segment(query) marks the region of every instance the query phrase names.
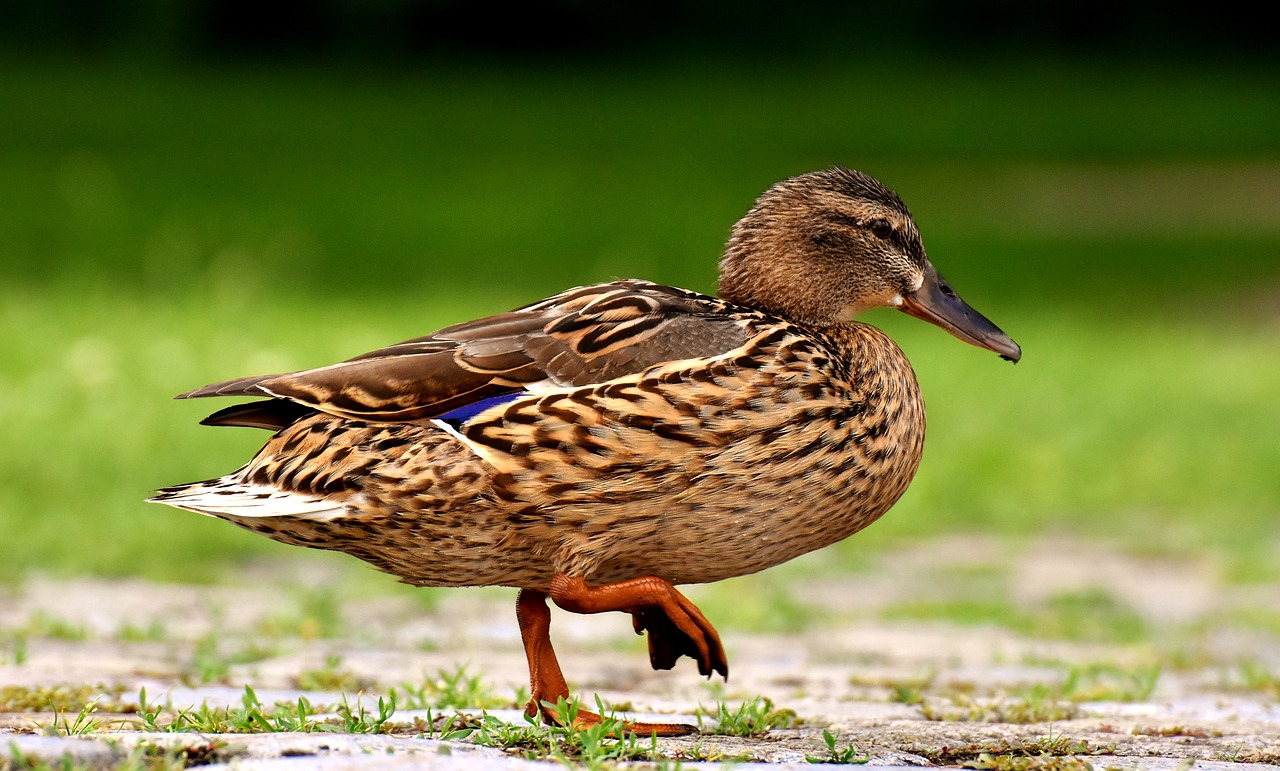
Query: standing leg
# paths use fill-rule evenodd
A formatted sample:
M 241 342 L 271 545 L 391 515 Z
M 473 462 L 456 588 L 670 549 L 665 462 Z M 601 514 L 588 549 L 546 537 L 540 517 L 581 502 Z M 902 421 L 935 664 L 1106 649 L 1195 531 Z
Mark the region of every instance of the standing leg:
M 525 710 L 526 714 L 533 715 L 542 710 L 546 717 L 546 711 L 542 706 L 543 702 L 556 703 L 559 699 L 568 697 L 568 689 L 551 644 L 549 635 L 550 619 L 550 610 L 546 604 L 546 594 L 537 590 L 521 589 L 517 601 L 517 619 L 530 671 L 531 698 Z

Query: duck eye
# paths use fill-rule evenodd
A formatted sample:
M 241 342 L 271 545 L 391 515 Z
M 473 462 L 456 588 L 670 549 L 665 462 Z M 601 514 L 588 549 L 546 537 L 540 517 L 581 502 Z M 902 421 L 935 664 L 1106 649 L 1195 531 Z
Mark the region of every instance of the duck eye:
M 866 226 L 875 236 L 882 239 L 887 238 L 894 232 L 893 225 L 886 219 L 878 218 L 869 221 Z

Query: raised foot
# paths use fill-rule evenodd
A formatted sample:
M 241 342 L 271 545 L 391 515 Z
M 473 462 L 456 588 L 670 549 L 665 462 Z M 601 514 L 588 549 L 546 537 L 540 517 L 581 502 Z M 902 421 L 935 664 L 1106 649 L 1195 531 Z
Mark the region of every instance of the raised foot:
M 728 673 L 727 659 L 716 630 L 696 606 L 665 580 L 655 577 L 645 577 L 594 587 L 588 586 L 582 578 L 558 574 L 551 581 L 551 598 L 561 607 L 572 612 L 585 613 L 620 611 L 631 613 L 636 633 L 648 632 L 651 665 L 656 669 L 671 669 L 681 656 L 689 656 L 697 663 L 700 674 L 708 678 L 716 672 L 727 679 Z

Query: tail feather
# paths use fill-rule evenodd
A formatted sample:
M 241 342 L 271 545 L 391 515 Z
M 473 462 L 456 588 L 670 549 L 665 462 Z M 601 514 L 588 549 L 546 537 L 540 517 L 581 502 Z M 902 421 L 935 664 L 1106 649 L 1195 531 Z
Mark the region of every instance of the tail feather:
M 222 478 L 164 488 L 147 500 L 210 516 L 229 519 L 242 519 L 282 517 L 327 521 L 344 515 L 348 511 L 343 504 L 329 497 L 288 490 L 244 481 L 233 475 Z

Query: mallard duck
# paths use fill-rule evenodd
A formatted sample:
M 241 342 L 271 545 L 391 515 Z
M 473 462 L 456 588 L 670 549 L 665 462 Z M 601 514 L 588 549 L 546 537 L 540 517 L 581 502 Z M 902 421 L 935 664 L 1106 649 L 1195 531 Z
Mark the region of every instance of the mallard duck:
M 516 611 L 532 682 L 528 714 L 561 721 L 557 704 L 570 694 L 550 641 L 548 599 L 570 613 L 628 612 L 637 633 L 647 633 L 652 667 L 670 670 L 683 655 L 693 659 L 703 677 L 729 670 L 716 628 L 674 585 L 717 581 L 765 569 L 846 538 L 881 517 L 905 491 L 920 462 L 926 420 L 917 381 L 904 354 L 881 330 L 851 319 L 871 307 L 893 306 L 1016 363 L 1019 345 L 962 300 L 928 260 L 915 223 L 898 195 L 865 173 L 837 167 L 786 179 L 767 190 L 735 226 L 719 264 L 719 298 L 637 279 L 576 288 L 506 313 L 467 322 L 316 370 L 248 377 L 208 385 L 176 397 L 262 397 L 215 412 L 203 424 L 265 428 L 275 433 L 251 461 L 225 477 L 162 489 L 150 500 L 224 519 L 284 543 L 347 552 L 414 586 L 506 586 L 519 588 Z M 638 733 L 678 734 L 694 730 L 686 725 L 636 723 Z M 591 724 L 600 716 L 579 710 L 577 720 Z

